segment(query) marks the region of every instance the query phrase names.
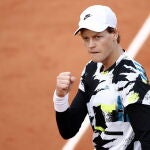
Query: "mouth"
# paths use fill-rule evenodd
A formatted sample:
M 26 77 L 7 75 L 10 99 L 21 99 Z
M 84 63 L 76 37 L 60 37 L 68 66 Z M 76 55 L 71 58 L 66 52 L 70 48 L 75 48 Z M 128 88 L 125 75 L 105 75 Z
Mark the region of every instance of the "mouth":
M 90 54 L 98 54 L 100 52 L 90 52 Z

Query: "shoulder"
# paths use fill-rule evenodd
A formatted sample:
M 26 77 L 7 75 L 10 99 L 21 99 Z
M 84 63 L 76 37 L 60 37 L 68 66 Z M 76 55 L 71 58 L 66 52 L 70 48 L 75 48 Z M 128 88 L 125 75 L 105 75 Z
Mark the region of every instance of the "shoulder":
M 128 73 L 131 72 L 137 72 L 137 73 L 141 71 L 144 72 L 142 71 L 146 72 L 145 71 L 142 65 L 134 59 L 127 54 L 127 52 L 125 52 L 125 53 L 121 55 L 121 57 L 117 60 L 116 65 L 116 69 L 118 69 L 118 71 L 125 72 L 127 71 Z
M 91 61 L 89 61 L 85 66 L 83 70 L 82 75 L 87 75 L 85 76 L 90 75 L 91 75 L 95 73 L 98 67 L 98 63 Z
M 116 67 L 117 75 L 118 77 L 118 75 L 123 78 L 125 78 L 131 81 L 138 79 L 136 78 L 141 79 L 146 81 L 148 80 L 147 77 L 145 70 L 141 64 L 132 58 L 127 55 L 125 55 L 125 57 L 120 61 Z
M 138 74 L 145 73 L 145 70 L 141 64 L 134 59 L 130 57 L 127 55 L 124 57 L 124 60 L 123 58 L 119 65 L 122 69 L 122 71 L 130 73 L 131 72 L 132 73 L 133 72 Z

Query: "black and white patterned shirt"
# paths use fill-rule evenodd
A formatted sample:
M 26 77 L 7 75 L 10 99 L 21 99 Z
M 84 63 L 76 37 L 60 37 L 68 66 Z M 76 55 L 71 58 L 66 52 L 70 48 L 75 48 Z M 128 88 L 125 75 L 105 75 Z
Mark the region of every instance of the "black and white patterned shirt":
M 62 136 L 67 139 L 74 136 L 78 131 L 86 115 L 88 114 L 93 132 L 93 141 L 94 147 L 98 150 L 108 149 L 111 150 L 146 150 L 150 149 L 150 120 L 147 119 L 150 114 L 150 88 L 146 74 L 142 66 L 130 57 L 129 58 L 125 51 L 111 67 L 104 71 L 102 63 L 97 63 L 90 61 L 85 67 L 82 73 L 78 91 L 75 97 L 70 106 L 66 111 L 62 112 L 56 112 L 56 117 L 59 130 Z

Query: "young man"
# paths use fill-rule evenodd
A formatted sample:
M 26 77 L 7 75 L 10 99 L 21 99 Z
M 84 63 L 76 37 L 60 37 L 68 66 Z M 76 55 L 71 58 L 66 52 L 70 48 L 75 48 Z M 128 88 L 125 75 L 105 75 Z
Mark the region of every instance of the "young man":
M 93 142 L 95 149 L 100 150 L 150 150 L 150 98 L 150 88 L 146 74 L 142 66 L 126 54 L 125 50 L 123 50 L 119 44 L 120 40 L 120 37 L 117 30 L 117 19 L 115 14 L 109 7 L 100 5 L 89 6 L 86 10 L 84 10 L 80 16 L 79 27 L 75 33 L 80 35 L 84 42 L 86 48 L 91 56 L 91 61 L 88 62 L 82 73 L 78 91 L 70 106 L 68 103 L 68 94 L 76 78 L 69 72 L 60 73 L 57 77 L 56 89 L 53 97 L 54 103 L 54 107 L 56 111 L 56 118 L 59 130 L 63 138 L 68 139 L 74 136 L 78 132 L 85 117 L 88 113 L 93 133 Z

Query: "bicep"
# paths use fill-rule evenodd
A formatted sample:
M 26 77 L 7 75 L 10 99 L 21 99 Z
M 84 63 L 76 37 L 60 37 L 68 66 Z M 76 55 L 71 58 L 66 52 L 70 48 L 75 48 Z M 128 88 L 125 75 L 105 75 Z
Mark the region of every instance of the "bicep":
M 150 85 L 145 83 L 141 81 L 136 81 L 134 84 L 133 88 L 130 91 L 127 98 L 128 102 L 128 104 L 125 109 L 126 109 L 126 113 L 128 114 L 130 122 L 132 126 L 135 133 L 135 135 L 138 140 L 145 141 L 146 139 L 150 139 Z
M 148 94 L 150 90 L 150 85 L 147 83 L 145 83 L 140 80 L 134 80 L 136 81 L 132 81 L 126 82 L 128 83 L 124 86 L 122 92 L 121 90 L 121 94 L 123 101 L 123 103 L 125 107 L 130 104 L 136 103 L 140 103 L 143 104 L 148 103 L 148 100 L 150 105 L 150 99 L 146 98 L 148 97 Z M 147 99 L 147 103 L 146 101 Z

